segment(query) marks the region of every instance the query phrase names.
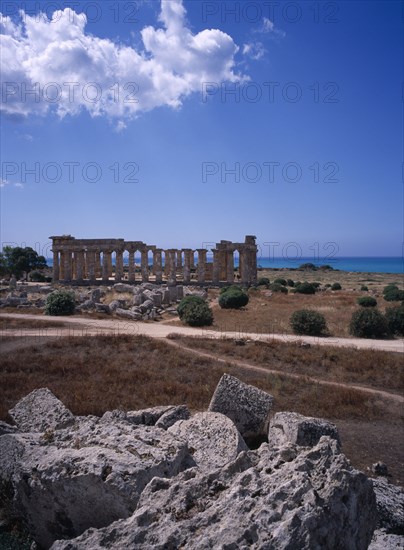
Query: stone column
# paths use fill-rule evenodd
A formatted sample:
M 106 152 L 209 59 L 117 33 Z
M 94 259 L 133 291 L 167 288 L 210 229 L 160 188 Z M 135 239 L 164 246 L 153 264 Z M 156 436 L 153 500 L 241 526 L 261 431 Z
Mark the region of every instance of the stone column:
M 227 254 L 227 275 L 226 279 L 228 283 L 234 283 L 234 255 L 233 251 L 228 251 Z
M 218 250 L 216 249 L 212 249 L 213 255 L 213 267 L 212 282 L 215 284 L 219 284 L 220 280 L 220 255 Z
M 197 249 L 198 255 L 198 283 L 202 284 L 205 283 L 205 266 L 206 262 L 207 250 L 205 249 Z
M 95 251 L 93 250 L 88 250 L 86 255 L 87 263 L 87 269 L 88 279 L 89 279 L 92 284 L 96 281 L 95 270 Z
M 63 281 L 65 276 L 64 274 L 65 270 L 65 253 L 62 249 L 62 251 L 60 251 L 60 264 L 59 275 L 59 279 Z
M 128 277 L 129 283 L 134 283 L 136 278 L 135 273 L 135 261 L 134 257 L 135 253 L 134 251 L 129 251 L 128 264 Z
M 145 250 L 141 250 L 141 268 L 142 282 L 148 282 L 149 280 L 148 258 L 148 253 L 147 249 L 143 249 Z
M 109 280 L 111 264 L 112 261 L 111 258 L 112 251 L 103 251 L 102 275 L 102 278 L 104 282 L 108 282 Z
M 95 277 L 98 278 L 102 276 L 101 265 L 100 251 L 98 250 L 96 251 L 95 252 Z
M 191 256 L 194 252 L 190 249 L 183 249 L 184 255 L 183 277 L 183 280 L 185 284 L 189 284 L 191 279 L 190 280 L 191 274 Z
M 170 249 L 166 251 L 166 261 L 168 264 L 168 281 L 171 285 L 176 283 L 176 250 L 174 249 Z
M 53 250 L 53 282 L 58 282 L 59 280 L 60 273 L 59 266 L 59 251 Z
M 162 272 L 163 274 L 162 265 L 162 249 L 155 249 L 153 252 L 153 264 L 156 282 L 158 284 L 162 283 Z
M 83 251 L 80 251 L 80 250 L 75 252 L 76 273 L 76 277 L 77 281 L 82 282 L 83 280 L 83 271 L 84 255 Z
M 176 262 L 176 266 L 178 269 L 182 269 L 182 250 L 177 250 L 176 255 L 177 260 Z
M 123 251 L 121 250 L 117 250 L 116 253 L 115 277 L 115 281 L 119 283 L 122 279 L 123 275 Z
M 64 254 L 64 281 L 66 282 L 70 282 L 72 277 L 72 254 L 71 250 L 66 250 Z

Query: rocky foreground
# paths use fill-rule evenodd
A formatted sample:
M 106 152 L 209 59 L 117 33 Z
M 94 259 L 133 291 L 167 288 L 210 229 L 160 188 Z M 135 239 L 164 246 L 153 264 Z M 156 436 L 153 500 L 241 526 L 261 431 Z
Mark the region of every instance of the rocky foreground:
M 404 496 L 400 488 L 388 484 L 385 479 L 372 480 L 353 468 L 342 452 L 337 427 L 324 420 L 304 417 L 294 412 L 280 412 L 270 418 L 273 396 L 225 374 L 218 385 L 208 411 L 191 415 L 185 405 L 160 407 L 138 411 L 111 411 L 100 417 L 76 417 L 47 389 L 36 390 L 21 400 L 9 412 L 13 424 L 0 423 L 0 503 L 3 518 L 11 524 L 19 520 L 40 548 L 59 550 L 110 548 L 115 549 L 301 549 L 388 549 L 404 547 Z

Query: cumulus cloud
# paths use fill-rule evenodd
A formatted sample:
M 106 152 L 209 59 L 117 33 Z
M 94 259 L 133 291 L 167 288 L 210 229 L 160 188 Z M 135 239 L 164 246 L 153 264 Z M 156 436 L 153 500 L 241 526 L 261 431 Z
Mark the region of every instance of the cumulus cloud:
M 185 98 L 195 92 L 201 92 L 204 82 L 237 82 L 247 78 L 235 71 L 235 56 L 239 49 L 229 35 L 217 29 L 206 29 L 194 35 L 187 26 L 185 9 L 182 0 L 161 0 L 160 27 L 148 26 L 141 31 L 142 48 L 131 47 L 86 33 L 87 18 L 85 14 L 76 12 L 70 8 L 55 11 L 50 20 L 44 13 L 39 17 L 20 12 L 20 20 L 16 23 L 9 18 L 1 16 L 0 21 L 2 88 L 2 110 L 7 116 L 19 119 L 35 114 L 43 116 L 53 110 L 60 117 L 77 114 L 86 109 L 92 116 L 106 116 L 117 121 L 116 130 L 120 131 L 125 128 L 124 120 L 161 106 L 180 108 Z
M 247 43 L 243 45 L 243 49 L 242 51 L 243 55 L 247 56 L 254 60 L 258 60 L 262 58 L 267 52 L 266 48 L 264 46 L 261 42 L 250 42 L 252 43 Z

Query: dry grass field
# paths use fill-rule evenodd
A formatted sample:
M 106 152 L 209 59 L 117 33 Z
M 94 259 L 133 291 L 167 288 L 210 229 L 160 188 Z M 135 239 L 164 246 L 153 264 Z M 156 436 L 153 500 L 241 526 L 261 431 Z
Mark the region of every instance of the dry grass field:
M 344 449 L 355 466 L 365 469 L 378 460 L 386 461 L 395 482 L 404 483 L 402 463 L 403 451 L 400 435 L 402 431 L 402 420 L 399 407 L 389 400 L 351 388 L 329 388 L 305 379 L 306 375 L 322 377 L 331 380 L 360 383 L 374 388 L 387 389 L 398 393 L 402 387 L 401 363 L 398 354 L 382 352 L 378 353 L 337 349 L 300 348 L 295 344 L 260 344 L 237 346 L 232 342 L 218 342 L 184 339 L 183 345 L 215 353 L 227 359 L 227 364 L 170 346 L 166 341 L 130 336 L 102 336 L 87 338 L 61 338 L 38 345 L 20 349 L 15 353 L 0 354 L 0 419 L 7 419 L 7 411 L 23 396 L 37 387 L 48 387 L 76 414 L 101 414 L 107 410 L 117 409 L 132 410 L 156 405 L 185 403 L 194 411 L 206 409 L 218 381 L 224 372 L 228 372 L 273 394 L 275 398 L 275 410 L 293 410 L 307 415 L 320 416 L 334 420 L 341 430 Z M 232 360 L 245 358 L 262 366 L 284 369 L 285 375 L 277 375 L 251 371 L 232 365 Z M 298 382 L 286 376 L 288 372 L 300 373 L 304 376 Z

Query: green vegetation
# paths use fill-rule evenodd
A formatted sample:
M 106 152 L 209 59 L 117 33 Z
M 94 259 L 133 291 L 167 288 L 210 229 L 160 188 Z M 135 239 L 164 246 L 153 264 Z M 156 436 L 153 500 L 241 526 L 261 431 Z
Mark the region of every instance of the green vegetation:
M 5 246 L 0 254 L 0 276 L 9 275 L 9 276 L 13 275 L 19 280 L 24 274 L 27 280 L 29 272 L 35 269 L 43 269 L 47 267 L 45 256 L 40 256 L 37 252 L 30 247 L 17 247 Z
M 370 296 L 362 296 L 364 297 L 359 297 L 357 300 L 358 305 L 362 306 L 363 307 L 376 307 L 377 305 L 377 301 L 374 297 Z
M 282 278 L 277 278 L 274 280 L 274 284 L 279 284 L 283 286 L 287 286 L 287 282 L 286 279 Z
M 295 286 L 295 290 L 297 293 L 306 294 L 315 294 L 316 290 L 316 287 L 312 284 L 307 282 L 303 282 Z
M 259 286 L 268 286 L 270 284 L 270 280 L 266 277 L 262 277 L 258 279 L 257 284 Z
M 286 294 L 288 293 L 288 291 L 286 287 L 281 284 L 275 282 L 271 284 L 270 284 L 268 288 L 273 292 L 280 292 Z
M 400 336 L 404 336 L 404 304 L 395 307 L 387 308 L 386 311 L 385 316 L 389 330 L 392 334 Z
M 184 297 L 180 302 L 177 308 L 177 311 L 181 320 L 183 316 L 185 311 L 185 310 L 189 305 L 194 304 L 203 304 L 206 302 L 205 301 L 202 297 L 194 295 L 191 295 Z
M 360 289 L 362 291 L 367 291 L 369 290 L 367 286 L 366 285 L 362 285 Z
M 186 324 L 193 326 L 210 326 L 213 322 L 213 314 L 208 304 L 202 297 L 190 295 L 183 298 L 177 308 L 180 319 Z
M 403 301 L 404 299 L 404 290 L 400 290 L 397 286 L 398 285 L 388 285 L 384 288 L 383 292 L 383 296 L 386 301 Z
M 381 338 L 386 337 L 389 333 L 389 329 L 387 321 L 384 315 L 377 309 L 372 307 L 373 308 L 362 308 L 354 312 L 351 319 L 349 330 L 350 334 L 357 337 L 366 338 Z
M 73 314 L 75 309 L 75 300 L 74 295 L 72 292 L 61 290 L 52 293 L 48 295 L 45 306 L 45 314 L 52 316 L 64 316 Z
M 295 334 L 302 335 L 320 336 L 327 334 L 327 327 L 325 317 L 320 313 L 316 311 L 303 309 L 294 312 L 290 319 L 290 324 Z
M 244 306 L 248 304 L 249 300 L 248 294 L 238 287 L 232 287 L 228 288 L 220 294 L 219 299 L 219 304 L 221 308 L 226 309 L 239 309 Z
M 341 284 L 337 282 L 331 285 L 331 290 L 336 291 L 341 290 L 342 288 Z
M 296 286 L 295 285 L 295 282 L 291 279 L 287 279 L 287 286 L 292 287 Z

